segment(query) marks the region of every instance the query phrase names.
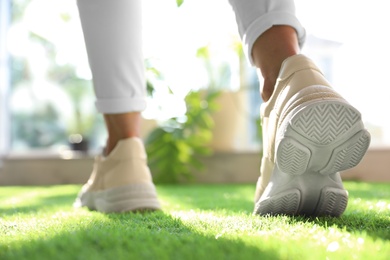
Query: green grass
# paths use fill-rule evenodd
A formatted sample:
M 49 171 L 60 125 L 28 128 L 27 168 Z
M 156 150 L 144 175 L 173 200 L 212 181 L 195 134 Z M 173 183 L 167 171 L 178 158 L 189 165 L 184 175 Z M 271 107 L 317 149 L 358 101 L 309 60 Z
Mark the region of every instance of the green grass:
M 390 259 L 390 184 L 373 184 L 348 182 L 344 183 L 350 194 L 349 205 L 344 215 L 340 218 L 323 217 L 319 218 L 288 217 L 261 217 L 252 215 L 254 189 L 253 185 L 209 185 L 177 186 L 158 186 L 158 191 L 165 211 L 146 214 L 103 214 L 82 209 L 77 210 L 70 207 L 80 187 L 76 185 L 45 187 L 0 187 L 0 259 L 185 259 Z

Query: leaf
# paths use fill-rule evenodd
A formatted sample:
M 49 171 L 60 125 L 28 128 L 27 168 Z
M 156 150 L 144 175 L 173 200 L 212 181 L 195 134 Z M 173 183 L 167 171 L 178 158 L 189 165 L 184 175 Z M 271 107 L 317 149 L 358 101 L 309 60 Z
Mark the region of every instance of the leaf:
M 205 60 L 209 58 L 210 54 L 209 55 L 209 50 L 208 46 L 203 46 L 205 47 L 202 47 L 197 50 L 196 57 L 205 59 Z
M 198 156 L 209 156 L 213 154 L 213 153 L 212 149 L 210 149 L 207 147 L 196 147 L 198 148 L 194 148 L 194 150 Z
M 155 88 L 153 84 L 148 80 L 147 79 L 146 85 L 147 95 L 149 96 L 153 96 L 154 92 L 155 92 Z
M 183 4 L 184 0 L 176 0 L 176 3 L 179 8 L 182 4 Z
M 201 91 L 188 91 L 185 97 L 185 101 L 187 109 L 184 121 L 182 117 L 173 117 L 167 120 L 158 128 L 151 132 L 146 140 L 149 162 L 156 177 L 155 181 L 162 183 L 177 183 L 184 180 L 187 181 L 192 178 L 193 170 L 203 170 L 202 162 L 197 159 L 197 156 L 209 156 L 213 151 L 206 146 L 212 139 L 212 129 L 215 123 L 211 115 L 213 111 L 217 110 L 217 106 L 215 100 L 219 95 L 221 91 L 209 90 L 207 92 Z M 198 55 L 207 55 L 207 48 L 199 50 Z
M 205 168 L 204 164 L 200 161 L 194 157 L 193 157 L 191 161 L 190 162 L 191 166 L 197 170 L 199 171 L 203 171 Z
M 206 100 L 209 102 L 213 101 L 218 97 L 221 95 L 221 91 L 217 90 L 209 90 L 207 94 Z
M 158 141 L 161 140 L 166 132 L 161 128 L 157 127 L 149 134 L 145 142 L 146 145 L 153 144 Z

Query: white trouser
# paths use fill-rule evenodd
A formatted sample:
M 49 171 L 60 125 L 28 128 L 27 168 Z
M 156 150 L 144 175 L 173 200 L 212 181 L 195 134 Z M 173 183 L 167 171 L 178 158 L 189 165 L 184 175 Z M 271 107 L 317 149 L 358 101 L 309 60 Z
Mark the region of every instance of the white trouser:
M 141 10 L 142 0 L 78 0 L 78 7 L 83 30 L 97 99 L 96 104 L 98 111 L 105 114 L 123 113 L 144 110 L 146 106 L 145 95 L 145 77 L 142 48 L 142 41 Z M 299 41 L 302 46 L 305 36 L 305 32 L 295 15 L 295 6 L 293 0 L 229 0 L 235 12 L 238 27 L 248 59 L 252 62 L 251 52 L 254 42 L 261 34 L 274 25 L 289 25 L 297 31 Z
M 305 39 L 305 31 L 295 15 L 295 5 L 293 0 L 229 0 L 230 3 L 235 13 L 238 28 L 244 47 L 245 53 L 252 65 L 253 63 L 251 53 L 253 45 L 257 38 L 263 33 L 274 25 L 288 25 L 294 28 L 297 33 L 300 46 L 302 46 Z
M 78 0 L 78 7 L 86 45 L 90 66 L 92 72 L 94 87 L 97 99 L 96 104 L 98 111 L 105 114 L 112 114 L 136 111 L 143 111 L 146 107 L 146 102 L 145 98 L 146 90 L 143 55 L 142 50 L 142 23 L 141 11 L 142 0 Z

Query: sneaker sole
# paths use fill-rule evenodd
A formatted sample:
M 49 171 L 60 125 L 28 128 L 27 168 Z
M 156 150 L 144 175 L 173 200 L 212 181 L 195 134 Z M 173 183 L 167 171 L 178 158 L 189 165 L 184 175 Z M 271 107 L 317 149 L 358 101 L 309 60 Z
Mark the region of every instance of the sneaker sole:
M 87 207 L 91 210 L 94 210 L 105 213 L 139 211 L 147 211 L 160 210 L 161 208 L 155 187 L 153 184 L 143 183 L 145 184 L 132 184 L 128 185 L 95 192 L 86 192 L 80 195 L 79 196 L 74 204 L 75 207 Z
M 269 184 L 261 199 L 255 205 L 255 214 L 266 215 L 266 214 L 277 215 L 281 214 L 292 215 L 323 216 L 339 216 L 345 211 L 348 200 L 348 193 L 343 187 L 341 179 L 338 172 L 354 167 L 360 162 L 367 150 L 370 142 L 370 134 L 364 129 L 360 113 L 354 108 L 345 102 L 336 100 L 310 101 L 299 106 L 293 110 L 280 126 L 276 140 L 276 165 Z

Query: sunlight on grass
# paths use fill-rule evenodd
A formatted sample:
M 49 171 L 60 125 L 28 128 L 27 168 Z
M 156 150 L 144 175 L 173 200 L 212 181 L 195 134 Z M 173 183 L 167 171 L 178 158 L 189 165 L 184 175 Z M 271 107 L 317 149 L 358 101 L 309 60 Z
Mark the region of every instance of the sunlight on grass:
M 1 187 L 0 192 L 0 259 L 127 259 L 131 258 L 150 259 L 154 258 L 163 259 L 323 259 L 388 259 L 390 255 L 390 185 L 347 182 L 346 187 L 351 195 L 347 210 L 341 218 L 320 217 L 314 218 L 280 216 L 276 217 L 261 217 L 252 215 L 254 185 L 200 185 L 178 186 L 159 186 L 158 191 L 165 211 L 146 214 L 103 214 L 82 209 L 76 210 L 71 207 L 80 186 L 76 185 L 45 187 Z

